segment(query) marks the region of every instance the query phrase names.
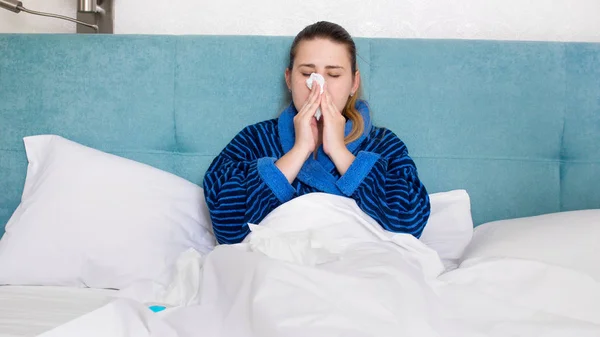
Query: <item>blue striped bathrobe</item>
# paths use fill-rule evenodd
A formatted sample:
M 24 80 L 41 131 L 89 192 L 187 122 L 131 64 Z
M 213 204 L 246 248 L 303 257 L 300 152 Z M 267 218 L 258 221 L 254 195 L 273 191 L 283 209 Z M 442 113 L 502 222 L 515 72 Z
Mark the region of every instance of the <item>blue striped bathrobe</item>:
M 293 118 L 297 112 L 293 104 L 283 111 L 279 118 L 265 121 L 244 128 L 212 162 L 205 175 L 203 184 L 205 196 L 217 241 L 222 244 L 240 243 L 249 233 L 248 223 L 258 224 L 266 215 L 280 205 L 298 196 L 313 192 L 323 192 L 346 196 L 354 199 L 362 210 L 376 220 L 384 229 L 394 232 L 411 234 L 419 238 L 430 214 L 430 205 L 427 191 L 419 179 L 414 162 L 409 156 L 405 145 L 391 130 L 372 126 L 367 103 L 358 100 L 357 107 L 365 121 L 365 130 L 361 137 L 346 146 L 357 157 L 344 175 L 340 176 L 332 161 L 327 157 L 321 145 L 316 160 L 311 156 L 304 164 L 295 180 L 290 184 L 280 170 L 275 166 L 275 162 L 292 148 L 295 141 Z M 345 131 L 347 136 L 352 128 L 352 121 L 347 121 Z

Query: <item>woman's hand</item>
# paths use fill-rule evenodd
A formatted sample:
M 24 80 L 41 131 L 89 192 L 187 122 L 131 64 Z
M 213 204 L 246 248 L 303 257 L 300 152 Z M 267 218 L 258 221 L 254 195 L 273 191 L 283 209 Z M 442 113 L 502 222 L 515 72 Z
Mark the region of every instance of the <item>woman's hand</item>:
M 295 139 L 295 143 L 291 150 L 274 163 L 287 179 L 291 185 L 295 179 L 301 168 L 312 152 L 314 152 L 317 146 L 319 137 L 319 133 L 316 120 L 314 115 L 321 102 L 320 88 L 318 84 L 313 86 L 309 96 L 303 106 L 294 118 Z
M 323 149 L 326 154 L 331 157 L 331 155 L 342 150 L 346 149 L 344 141 L 345 124 L 346 122 L 345 118 L 334 104 L 329 93 L 325 90 L 320 104 L 322 113 L 323 123 Z
M 295 140 L 294 148 L 306 155 L 305 161 L 310 154 L 314 152 L 317 146 L 319 138 L 319 134 L 316 120 L 314 116 L 322 101 L 322 97 L 318 83 L 315 82 L 306 101 L 294 118 Z
M 323 123 L 323 150 L 331 159 L 334 163 L 340 175 L 343 175 L 347 170 L 356 157 L 347 149 L 344 141 L 345 135 L 345 129 L 346 119 L 334 104 L 329 93 L 325 90 L 320 104 L 322 113 Z

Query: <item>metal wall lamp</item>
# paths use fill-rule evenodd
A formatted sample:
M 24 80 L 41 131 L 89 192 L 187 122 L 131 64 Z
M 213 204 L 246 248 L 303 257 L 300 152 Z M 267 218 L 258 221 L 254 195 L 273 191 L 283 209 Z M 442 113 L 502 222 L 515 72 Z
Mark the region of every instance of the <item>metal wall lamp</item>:
M 70 21 L 78 24 L 77 29 L 77 33 L 113 33 L 113 0 L 78 0 L 78 6 L 77 19 L 61 15 L 36 11 L 25 8 L 22 2 L 17 0 L 0 0 L 0 7 L 15 13 L 25 12 L 30 14 L 60 19 Z

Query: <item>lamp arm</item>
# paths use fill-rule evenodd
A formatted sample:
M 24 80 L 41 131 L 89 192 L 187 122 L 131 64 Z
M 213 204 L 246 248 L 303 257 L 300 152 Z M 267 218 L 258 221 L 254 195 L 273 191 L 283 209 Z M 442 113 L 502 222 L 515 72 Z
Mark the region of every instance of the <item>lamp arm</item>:
M 91 24 L 81 21 L 65 16 L 49 13 L 35 11 L 24 8 L 21 1 L 9 0 L 0 0 L 0 8 L 6 9 L 15 13 L 19 13 L 21 11 L 31 14 L 35 15 L 55 18 L 69 21 L 92 28 L 97 32 L 99 31 L 99 26 Z
M 94 25 L 84 22 L 68 17 L 60 15 L 49 13 L 39 12 L 27 9 L 21 6 L 17 7 L 22 11 L 30 14 L 48 17 L 56 18 L 69 21 L 83 25 L 89 27 L 93 29 L 97 32 L 99 28 L 98 27 L 97 25 Z

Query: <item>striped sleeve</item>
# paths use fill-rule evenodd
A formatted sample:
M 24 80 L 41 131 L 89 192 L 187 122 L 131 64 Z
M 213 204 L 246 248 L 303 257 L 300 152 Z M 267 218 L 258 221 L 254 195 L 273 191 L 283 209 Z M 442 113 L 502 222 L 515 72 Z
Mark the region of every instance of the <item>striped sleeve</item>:
M 295 192 L 283 174 L 275 165 L 276 158 L 265 155 L 274 153 L 267 148 L 274 145 L 267 137 L 253 132 L 248 128 L 238 134 L 214 160 L 206 172 L 203 183 L 206 202 L 209 209 L 214 231 L 217 241 L 221 244 L 232 244 L 241 242 L 250 232 L 248 223 L 258 224 L 270 212 L 283 203 L 291 199 Z
M 390 131 L 379 143 L 386 146 L 375 151 L 362 151 L 357 154 L 356 158 L 347 171 L 337 182 L 339 188 L 345 195 L 354 199 L 362 210 L 373 218 L 386 230 L 397 233 L 407 233 L 419 238 L 428 220 L 430 212 L 430 205 L 428 193 L 418 177 L 416 167 L 412 159 L 408 155 L 407 147 Z

